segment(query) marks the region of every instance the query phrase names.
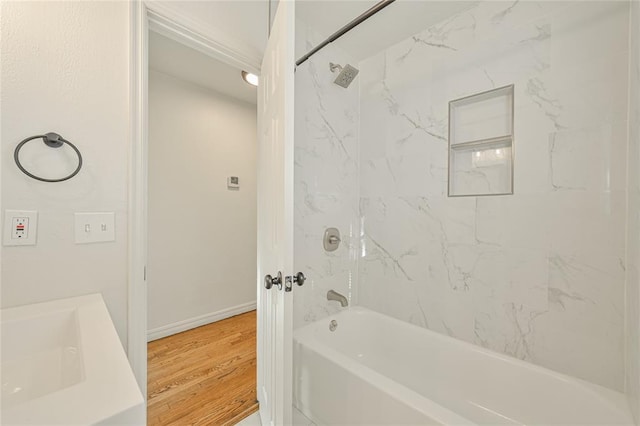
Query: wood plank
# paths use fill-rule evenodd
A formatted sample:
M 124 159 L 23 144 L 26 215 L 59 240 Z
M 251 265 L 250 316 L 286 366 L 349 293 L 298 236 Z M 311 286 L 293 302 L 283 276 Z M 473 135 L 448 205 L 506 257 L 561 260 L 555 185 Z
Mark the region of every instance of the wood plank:
M 240 315 L 148 343 L 148 379 L 147 424 L 152 426 L 179 425 L 232 425 L 258 410 L 256 398 L 256 311 Z

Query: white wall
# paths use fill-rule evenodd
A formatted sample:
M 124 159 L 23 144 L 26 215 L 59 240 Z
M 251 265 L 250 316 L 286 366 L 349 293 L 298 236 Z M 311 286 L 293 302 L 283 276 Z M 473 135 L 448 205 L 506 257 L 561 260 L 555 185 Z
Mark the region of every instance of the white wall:
M 636 422 L 640 424 L 640 277 L 639 273 L 640 269 L 640 5 L 639 1 L 632 1 L 631 6 L 630 26 L 631 32 L 630 37 L 629 96 L 629 148 L 627 158 L 628 164 L 627 197 L 627 238 L 626 279 L 627 290 L 626 299 L 627 342 L 626 349 L 626 389 Z
M 39 212 L 38 246 L 22 247 L 4 247 L 2 254 L 2 307 L 13 306 L 97 292 L 102 292 L 122 342 L 126 345 L 127 297 L 127 169 L 129 138 L 129 6 L 127 2 L 1 2 L 1 89 L 2 205 L 3 209 L 33 209 Z M 76 177 L 63 183 L 44 183 L 33 180 L 20 172 L 13 162 L 13 148 L 25 137 L 51 131 L 57 132 L 77 145 L 84 157 L 84 167 Z M 73 233 L 74 211 L 113 211 L 116 215 L 116 242 L 76 246 Z M 25 161 L 38 157 L 37 171 L 44 173 L 59 172 L 59 152 L 33 146 Z
M 256 299 L 256 153 L 257 146 L 256 106 L 152 70 L 150 74 L 149 100 L 149 219 L 148 308 L 148 328 L 158 337 L 197 322 L 218 319 L 216 315 L 226 310 L 253 307 Z M 228 190 L 226 179 L 231 175 L 240 177 L 240 190 Z

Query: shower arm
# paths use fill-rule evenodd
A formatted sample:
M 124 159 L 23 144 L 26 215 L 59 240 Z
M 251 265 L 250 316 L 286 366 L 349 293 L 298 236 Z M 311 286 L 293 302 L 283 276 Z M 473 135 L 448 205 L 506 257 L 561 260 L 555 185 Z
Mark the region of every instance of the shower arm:
M 329 64 L 330 66 L 330 71 L 333 72 L 340 71 L 344 68 L 341 65 L 330 62 Z

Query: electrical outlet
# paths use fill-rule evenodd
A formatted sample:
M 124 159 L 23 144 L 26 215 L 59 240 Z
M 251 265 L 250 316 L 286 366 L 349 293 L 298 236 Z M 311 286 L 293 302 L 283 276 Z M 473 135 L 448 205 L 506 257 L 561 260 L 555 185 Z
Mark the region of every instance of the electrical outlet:
M 115 213 L 111 212 L 93 212 L 89 213 L 75 213 L 75 243 L 82 244 L 115 241 Z
M 29 217 L 12 217 L 11 238 L 14 239 L 28 239 L 29 229 Z
M 31 245 L 36 245 L 37 229 L 37 211 L 29 211 L 5 210 L 4 227 L 3 245 L 8 246 Z

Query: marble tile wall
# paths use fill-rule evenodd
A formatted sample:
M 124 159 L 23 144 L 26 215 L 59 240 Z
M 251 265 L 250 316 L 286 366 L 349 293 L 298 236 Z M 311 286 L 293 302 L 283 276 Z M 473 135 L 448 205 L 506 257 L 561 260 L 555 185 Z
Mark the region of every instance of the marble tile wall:
M 294 327 L 323 318 L 340 310 L 340 305 L 336 301 L 327 302 L 326 293 L 332 289 L 344 295 L 353 303 L 356 290 L 359 234 L 358 207 L 358 188 L 359 94 L 356 80 L 347 90 L 332 83 L 335 77 L 329 70 L 329 62 L 343 64 L 354 61 L 335 45 L 329 45 L 297 68 L 295 84 L 295 153 L 294 186 L 295 207 L 294 216 L 294 266 L 296 271 L 304 271 L 308 279 L 303 287 L 294 288 Z M 299 19 L 296 23 L 296 35 L 298 44 L 305 43 L 296 50 L 305 53 L 322 40 Z M 342 242 L 335 252 L 324 252 L 322 241 L 324 230 L 330 226 L 340 229 Z
M 630 96 L 629 105 L 629 146 L 627 159 L 628 167 L 627 247 L 626 277 L 627 283 L 627 292 L 626 296 L 627 306 L 627 349 L 626 388 L 630 403 L 636 422 L 640 423 L 640 277 L 639 272 L 640 264 L 640 2 L 632 1 L 630 12 L 630 59 L 629 92 Z
M 352 115 L 344 100 L 334 99 L 317 80 L 316 119 L 309 119 L 309 146 L 296 153 L 300 160 L 325 143 L 331 156 L 320 160 L 324 168 L 342 164 L 341 195 L 334 191 L 338 184 L 317 192 L 324 204 L 309 195 L 318 189 L 301 185 L 302 195 L 311 201 L 299 214 L 305 218 L 339 203 L 344 214 L 356 207 L 340 197 L 356 193 L 354 171 L 360 174 L 358 213 L 362 228 L 358 261 L 358 303 L 385 314 L 620 391 L 624 389 L 625 242 L 629 4 L 624 2 L 484 2 L 360 62 L 360 130 L 327 131 L 328 114 L 347 126 L 344 115 Z M 506 196 L 447 198 L 447 135 L 448 101 L 464 96 L 515 83 L 515 195 Z M 322 274 L 354 266 L 353 259 L 341 269 L 326 259 Z M 330 101 L 344 107 L 338 112 L 327 106 Z M 359 161 L 353 157 L 359 136 Z

